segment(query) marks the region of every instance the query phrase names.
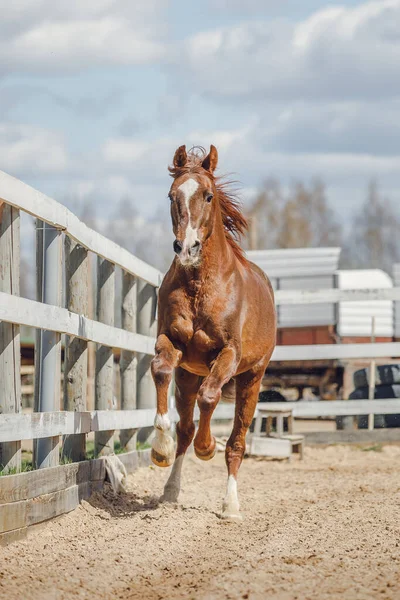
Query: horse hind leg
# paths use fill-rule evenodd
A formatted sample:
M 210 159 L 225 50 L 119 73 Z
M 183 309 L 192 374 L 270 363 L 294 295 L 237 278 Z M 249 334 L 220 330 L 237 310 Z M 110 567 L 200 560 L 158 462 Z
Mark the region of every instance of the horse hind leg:
M 226 447 L 225 455 L 228 472 L 228 478 L 226 494 L 223 503 L 221 518 L 228 521 L 238 522 L 242 520 L 238 496 L 237 485 L 237 476 L 243 457 L 245 450 L 245 440 L 248 429 L 252 421 L 258 400 L 260 385 L 263 374 L 266 366 L 262 366 L 254 371 L 250 371 L 236 377 L 236 400 L 234 426 Z
M 179 496 L 181 485 L 181 474 L 184 456 L 193 439 L 195 430 L 195 426 L 193 418 L 194 408 L 198 390 L 201 382 L 201 378 L 186 371 L 178 367 L 175 372 L 175 398 L 176 408 L 179 415 L 180 419 L 176 427 L 177 441 L 177 449 L 175 461 L 170 475 L 164 489 L 164 493 L 161 500 L 165 502 L 177 502 Z

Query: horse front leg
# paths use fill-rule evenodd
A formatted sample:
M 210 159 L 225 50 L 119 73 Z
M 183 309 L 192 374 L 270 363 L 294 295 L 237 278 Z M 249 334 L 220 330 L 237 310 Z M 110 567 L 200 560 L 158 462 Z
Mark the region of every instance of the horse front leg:
M 261 381 L 267 365 L 264 362 L 260 367 L 242 374 L 236 377 L 236 399 L 234 424 L 232 432 L 226 446 L 225 456 L 228 472 L 228 478 L 226 495 L 223 502 L 223 507 L 221 517 L 226 520 L 233 521 L 242 521 L 237 490 L 237 476 L 245 451 L 245 440 L 248 429 L 253 419 L 258 400 Z
M 236 371 L 238 360 L 238 354 L 235 348 L 227 346 L 223 349 L 214 361 L 210 374 L 204 380 L 199 390 L 197 400 L 200 411 L 200 417 L 198 429 L 194 442 L 195 455 L 202 460 L 210 460 L 215 456 L 216 442 L 215 438 L 211 435 L 210 426 L 212 415 L 221 397 L 222 388 L 232 377 Z
M 156 353 L 151 364 L 151 370 L 157 393 L 157 412 L 154 423 L 155 431 L 155 436 L 152 443 L 152 449 L 151 456 L 153 463 L 160 467 L 168 467 L 174 462 L 174 442 L 170 432 L 171 423 L 168 414 L 168 390 L 171 382 L 174 369 L 178 366 L 182 356 L 182 352 L 174 346 L 170 339 L 165 334 L 161 334 L 158 338 L 156 344 Z
M 195 430 L 195 426 L 193 418 L 194 408 L 197 395 L 201 382 L 201 378 L 178 367 L 175 373 L 175 403 L 180 419 L 176 426 L 177 442 L 177 448 L 175 461 L 169 478 L 165 486 L 162 501 L 169 502 L 177 502 L 180 491 L 181 481 L 181 473 L 184 456 L 193 439 Z

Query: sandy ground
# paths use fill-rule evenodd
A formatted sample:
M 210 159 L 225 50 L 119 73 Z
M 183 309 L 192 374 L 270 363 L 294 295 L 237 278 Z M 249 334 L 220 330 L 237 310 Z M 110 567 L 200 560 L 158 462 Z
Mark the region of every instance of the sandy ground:
M 380 451 L 341 446 L 322 449 L 306 448 L 306 460 L 302 464 L 295 458 L 290 464 L 263 460 L 247 459 L 242 466 L 239 486 L 244 524 L 225 524 L 218 517 L 226 479 L 223 456 L 219 453 L 212 463 L 202 463 L 192 456 L 186 459 L 180 506 L 159 505 L 158 500 L 167 472 L 154 468 L 142 469 L 129 478 L 129 493 L 115 499 L 111 490 L 86 502 L 74 512 L 33 531 L 28 539 L 0 550 L 0 598 L 9 600 L 130 599 L 224 599 L 317 600 L 400 599 L 400 446 L 386 446 Z

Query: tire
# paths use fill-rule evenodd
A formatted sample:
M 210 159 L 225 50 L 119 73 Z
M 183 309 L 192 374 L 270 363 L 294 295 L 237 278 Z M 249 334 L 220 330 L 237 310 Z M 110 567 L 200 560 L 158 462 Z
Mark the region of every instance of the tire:
M 394 414 L 392 415 L 386 415 L 385 417 L 386 427 L 389 428 L 400 428 L 400 414 Z
M 275 390 L 269 390 L 261 392 L 260 391 L 259 398 L 259 402 L 282 402 L 282 401 L 286 402 L 286 399 L 279 391 Z
M 380 385 L 375 388 L 375 399 L 398 398 L 400 397 L 400 385 Z M 384 428 L 389 426 L 387 422 L 398 422 L 393 420 L 393 417 L 397 417 L 400 415 L 374 415 L 374 428 Z M 368 399 L 369 395 L 369 387 L 362 387 L 355 390 L 350 394 L 349 399 L 354 400 L 361 400 Z M 368 429 L 368 415 L 362 415 L 358 417 L 358 429 Z
M 400 384 L 400 365 L 383 365 L 376 367 L 376 386 L 387 385 Z M 370 382 L 369 369 L 362 369 L 355 372 L 353 377 L 355 389 L 360 388 L 368 387 Z

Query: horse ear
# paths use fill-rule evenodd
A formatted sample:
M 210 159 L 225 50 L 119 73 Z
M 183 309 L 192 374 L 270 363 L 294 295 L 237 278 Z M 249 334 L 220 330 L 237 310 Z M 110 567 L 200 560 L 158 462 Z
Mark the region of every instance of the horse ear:
M 217 166 L 218 162 L 218 153 L 216 148 L 214 145 L 210 145 L 210 152 L 205 158 L 202 163 L 202 167 L 206 170 L 212 173 L 214 172 Z
M 183 167 L 186 165 L 187 159 L 186 147 L 187 146 L 183 145 L 176 150 L 173 161 L 174 167 Z

